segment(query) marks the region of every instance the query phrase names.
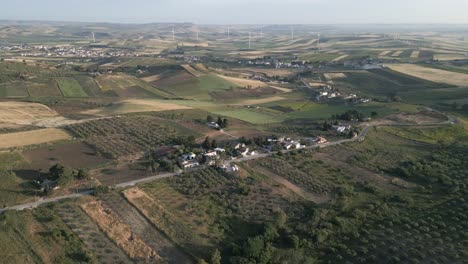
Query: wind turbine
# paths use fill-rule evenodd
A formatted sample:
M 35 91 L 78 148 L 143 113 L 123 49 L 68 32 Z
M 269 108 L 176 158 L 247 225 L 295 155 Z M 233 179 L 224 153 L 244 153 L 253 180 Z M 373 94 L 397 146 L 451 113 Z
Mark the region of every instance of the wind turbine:
M 93 31 L 92 34 L 93 42 L 96 42 L 95 34 Z
M 249 49 L 251 49 L 251 32 L 249 32 Z
M 172 30 L 172 40 L 175 41 L 175 29 L 173 25 Z
M 228 25 L 227 30 L 227 36 L 229 40 L 230 38 L 230 28 Z

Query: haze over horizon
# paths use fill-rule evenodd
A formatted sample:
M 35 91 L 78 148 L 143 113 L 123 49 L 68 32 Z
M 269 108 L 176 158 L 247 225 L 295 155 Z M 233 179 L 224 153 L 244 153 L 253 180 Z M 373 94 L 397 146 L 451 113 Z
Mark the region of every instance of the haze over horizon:
M 188 22 L 204 24 L 344 24 L 348 23 L 357 24 L 468 24 L 468 17 L 465 12 L 468 8 L 468 1 L 462 0 L 395 0 L 391 1 L 375 0 L 291 0 L 287 1 L 261 0 L 200 0 L 196 1 L 184 0 L 161 0 L 157 1 L 143 0 L 79 0 L 45 0 L 39 1 L 25 0 L 3 3 L 0 12 L 0 20 L 36 20 L 59 21 L 131 23 L 170 22 Z

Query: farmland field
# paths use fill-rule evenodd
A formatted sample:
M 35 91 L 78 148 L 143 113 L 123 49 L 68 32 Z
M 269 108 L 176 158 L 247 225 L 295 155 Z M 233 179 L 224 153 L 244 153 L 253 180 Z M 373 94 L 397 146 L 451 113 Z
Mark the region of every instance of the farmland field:
M 113 91 L 119 94 L 120 92 L 122 97 L 150 97 L 152 96 L 161 98 L 172 97 L 172 96 L 165 92 L 161 90 L 154 87 L 148 83 L 133 76 L 128 75 L 124 74 L 108 74 L 99 76 L 96 80 L 103 92 L 109 91 Z M 129 92 L 125 90 L 132 90 Z
M 130 189 L 124 192 L 127 199 L 133 204 L 159 228 L 177 243 L 194 256 L 198 258 L 208 256 L 213 249 L 227 244 L 219 244 L 224 237 L 230 237 L 229 240 L 235 241 L 239 235 L 249 232 L 249 223 L 225 220 L 221 219 L 235 215 L 243 221 L 266 219 L 272 219 L 278 210 L 290 211 L 291 206 L 297 198 L 285 188 L 272 185 L 269 181 L 250 175 L 245 179 L 220 174 L 210 168 L 193 174 L 186 174 L 177 179 L 170 179 L 145 185 L 140 189 Z M 229 191 L 229 189 L 243 183 L 250 182 L 250 191 L 246 194 L 241 194 Z M 233 229 L 228 227 L 237 223 L 243 223 L 246 228 L 240 233 L 235 234 L 243 228 Z M 212 195 L 203 195 L 216 190 Z
M 70 78 L 57 78 L 55 79 L 60 89 L 65 97 L 88 97 L 88 96 L 82 88 L 78 81 L 74 79 Z
M 67 140 L 71 139 L 70 135 L 61 129 L 51 128 L 46 129 L 42 129 L 22 132 L 3 134 L 0 135 L 0 149 L 11 148 L 23 147 L 25 146 L 42 144 L 56 141 Z
M 77 137 L 85 140 L 89 145 L 94 147 L 99 152 L 109 157 L 113 158 L 141 153 L 151 149 L 160 147 L 170 143 L 174 139 L 179 136 L 190 134 L 198 135 L 174 123 L 168 122 L 150 115 L 136 115 L 138 116 L 120 117 L 96 121 L 92 121 L 67 127 L 70 132 Z
M 414 76 L 416 77 L 434 82 L 450 84 L 460 86 L 466 86 L 468 82 L 468 74 L 465 74 L 436 69 L 427 67 L 420 66 L 412 64 L 411 65 L 407 64 L 393 64 L 388 66 L 393 70 L 400 72 L 405 74 Z
M 207 74 L 195 79 L 189 79 L 189 80 L 171 85 L 166 88 L 168 91 L 181 97 L 199 100 L 210 100 L 212 99 L 209 94 L 212 92 L 227 90 L 232 87 L 239 86 L 214 74 Z
M 467 25 L 457 24 L 338 24 L 288 25 L 279 23 L 269 24 L 213 25 L 179 22 L 136 24 L 47 22 L 43 21 L 2 21 L 0 16 L 0 263 L 61 263 L 276 264 L 440 264 L 465 264 L 468 257 L 468 189 L 468 66 Z M 288 20 L 262 11 L 276 6 L 275 1 L 258 0 L 265 7 L 254 17 L 273 15 L 271 19 Z M 311 13 L 331 10 L 322 3 L 303 11 L 312 14 L 302 19 L 318 19 Z M 377 13 L 362 9 L 358 16 L 364 21 Z M 419 9 L 407 19 L 426 14 L 426 5 L 418 4 Z M 259 12 L 253 0 L 247 12 Z M 338 7 L 335 17 L 346 18 Z M 354 2 L 344 6 L 359 8 Z
M 83 143 L 79 142 L 71 142 L 69 143 L 54 144 L 53 146 L 36 148 L 31 150 L 25 150 L 22 154 L 29 163 L 26 168 L 30 169 L 46 171 L 52 166 L 59 163 L 72 168 L 92 168 L 110 161 L 102 156 L 98 156 L 95 150 Z
M 129 113 L 144 112 L 153 112 L 173 110 L 184 109 L 190 109 L 190 107 L 178 104 L 170 103 L 166 101 L 142 99 L 130 99 L 132 100 L 127 100 L 116 103 L 110 106 L 96 109 L 90 110 L 83 112 L 85 114 L 101 116 L 116 115 Z

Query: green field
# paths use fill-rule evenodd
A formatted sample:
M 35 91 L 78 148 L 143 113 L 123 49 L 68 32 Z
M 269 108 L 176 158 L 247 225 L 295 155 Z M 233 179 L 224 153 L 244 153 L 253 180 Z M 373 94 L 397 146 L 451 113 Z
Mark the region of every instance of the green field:
M 26 163 L 23 157 L 18 153 L 0 153 L 0 206 L 4 207 L 26 202 L 31 201 L 35 198 L 37 188 L 32 185 L 30 181 L 33 179 L 24 178 L 17 176 L 14 171 L 19 168 Z
M 86 93 L 82 88 L 79 82 L 76 80 L 72 78 L 65 78 L 61 77 L 63 78 L 57 78 L 55 79 L 60 89 L 65 97 L 89 97 Z
M 186 98 L 194 99 L 199 100 L 212 100 L 212 98 L 209 94 L 216 91 L 227 90 L 231 87 L 237 87 L 237 85 L 223 79 L 213 74 L 208 74 L 200 77 L 189 80 L 166 88 L 167 90 L 176 95 Z
M 93 255 L 88 251 L 80 240 L 63 222 L 54 211 L 54 209 L 43 207 L 33 211 L 15 212 L 10 212 L 0 215 L 1 224 L 0 231 L 0 254 L 2 258 L 1 262 L 11 264 L 34 263 L 89 263 L 94 261 Z
M 28 86 L 34 85 L 33 83 L 29 83 L 20 81 L 19 82 L 15 81 L 16 82 L 12 82 L 4 83 L 0 84 L 0 97 L 28 97 L 29 95 L 28 90 Z

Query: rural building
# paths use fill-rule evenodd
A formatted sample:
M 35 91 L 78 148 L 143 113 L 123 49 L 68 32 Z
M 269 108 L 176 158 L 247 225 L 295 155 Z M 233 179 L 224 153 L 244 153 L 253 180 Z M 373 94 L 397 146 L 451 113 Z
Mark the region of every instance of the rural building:
M 321 136 L 319 136 L 314 139 L 314 143 L 319 144 L 323 144 L 328 143 L 328 140 L 325 138 Z
M 200 166 L 199 162 L 195 160 L 191 160 L 187 161 L 183 161 L 181 164 L 181 165 L 183 169 L 187 169 L 194 168 Z
M 239 143 L 233 148 L 237 150 L 238 149 L 244 148 L 247 146 L 243 143 Z
M 351 125 L 347 125 L 345 126 L 334 126 L 334 127 L 336 131 L 336 132 L 341 134 L 346 133 L 351 130 Z
M 234 172 L 239 171 L 239 169 L 237 165 L 233 165 L 229 164 L 231 165 L 222 165 L 218 167 L 220 169 L 225 172 L 229 173 L 233 173 Z
M 216 148 L 213 150 L 219 154 L 226 152 L 225 151 L 225 149 L 221 148 L 217 147 L 219 148 Z
M 213 150 L 214 151 L 209 151 L 204 153 L 204 156 L 207 157 L 212 158 L 216 158 L 218 157 L 218 153 L 217 152 Z
M 207 126 L 214 129 L 220 129 L 220 126 L 215 122 L 209 122 L 205 124 L 207 125 Z
M 196 158 L 196 154 L 192 153 L 189 153 L 182 155 L 180 159 L 184 161 L 194 160 Z

